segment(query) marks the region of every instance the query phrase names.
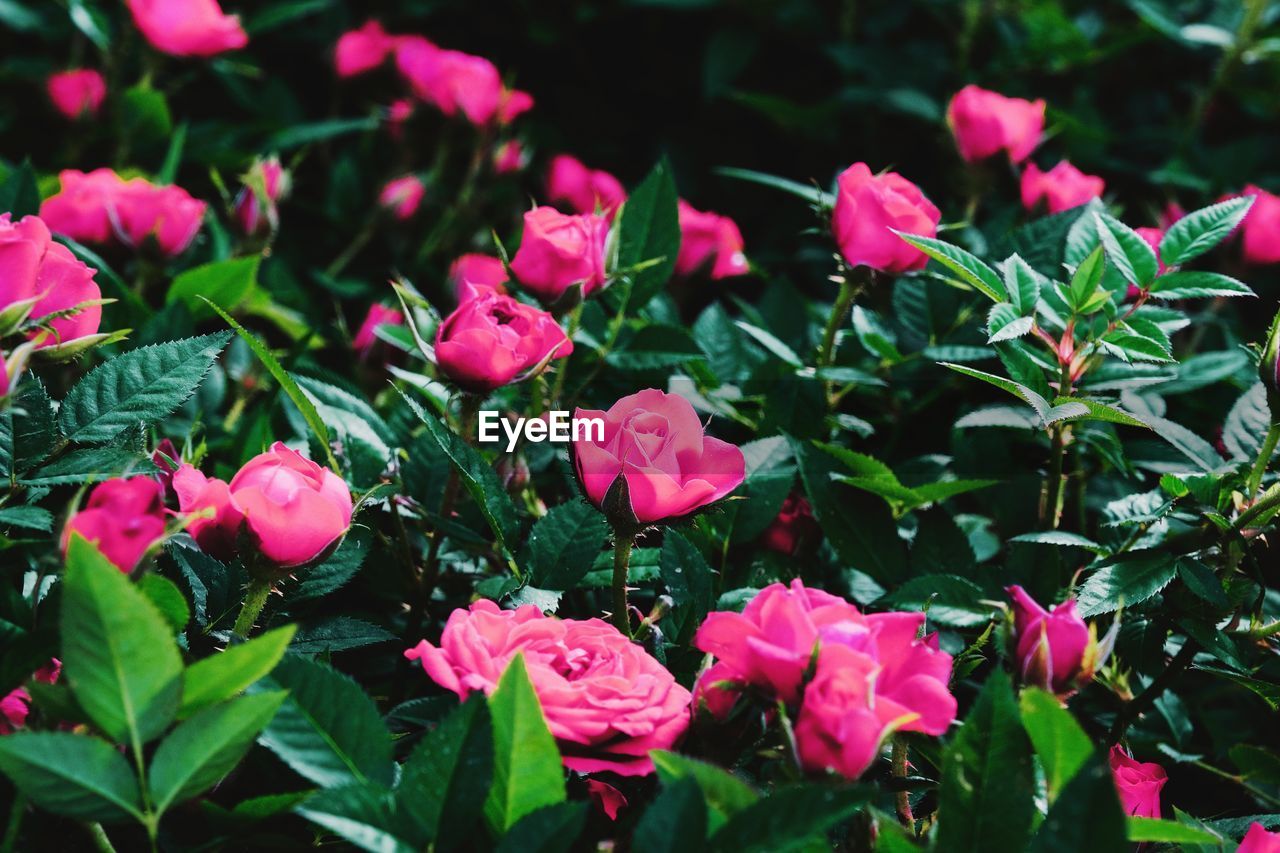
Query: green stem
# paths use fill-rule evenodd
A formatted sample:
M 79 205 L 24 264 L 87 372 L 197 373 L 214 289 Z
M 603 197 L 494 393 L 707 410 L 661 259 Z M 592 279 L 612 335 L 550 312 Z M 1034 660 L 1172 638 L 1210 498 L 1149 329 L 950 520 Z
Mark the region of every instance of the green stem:
M 383 221 L 379 211 L 366 216 L 366 221 L 364 226 L 353 238 L 343 250 L 325 269 L 325 275 L 331 278 L 336 278 L 370 241 Z
M 1263 478 L 1276 449 L 1277 444 L 1280 440 L 1280 422 L 1271 426 L 1267 433 L 1257 457 L 1251 469 L 1246 485 L 1245 498 L 1251 501 L 1257 493 Z
M 817 367 L 826 367 L 833 363 L 836 353 L 835 343 L 838 330 L 848 316 L 862 285 L 851 280 L 852 271 L 841 278 L 839 292 L 827 322 L 817 354 Z
M 115 848 L 106 834 L 101 824 L 96 822 L 89 822 L 87 826 L 94 843 L 94 848 L 102 853 L 117 853 Z
M 1052 429 L 1052 438 L 1049 469 L 1045 482 L 1040 510 L 1041 521 L 1051 529 L 1057 529 L 1060 523 L 1063 488 L 1063 470 L 1066 442 L 1066 426 L 1056 425 Z
M 3 842 L 0 846 L 0 853 L 13 853 L 21 828 L 27 805 L 26 797 L 21 793 L 15 790 L 14 797 Z
M 1168 688 L 1171 683 L 1184 669 L 1190 665 L 1199 649 L 1199 644 L 1188 636 L 1182 647 L 1165 668 L 1141 694 L 1123 706 L 1117 715 L 1109 733 L 1108 742 L 1112 744 L 1118 743 L 1134 720 L 1153 705 Z
M 439 579 L 440 569 L 439 557 L 445 532 L 438 527 L 433 533 L 426 560 L 419 600 L 415 605 L 416 617 L 411 616 L 411 626 L 415 621 L 419 622 Z M 459 429 L 463 441 L 470 444 L 482 398 L 478 395 L 464 394 L 460 402 Z M 457 469 L 452 466 L 442 495 L 440 519 L 446 523 L 452 514 L 460 490 L 461 482 Z
M 893 739 L 891 757 L 892 775 L 899 778 L 905 778 L 907 774 L 908 747 L 905 738 L 899 734 L 894 734 Z M 915 833 L 915 821 L 910 802 L 910 791 L 905 789 L 895 793 L 896 809 L 900 822 L 914 835 Z
M 567 358 L 560 360 L 550 397 L 549 406 L 556 406 L 559 402 L 564 390 L 568 369 L 569 362 Z M 571 342 L 580 325 L 584 302 L 580 302 L 572 310 L 569 315 L 569 320 L 566 335 Z
M 1234 531 L 1239 532 L 1249 527 L 1252 522 L 1280 505 L 1280 482 L 1269 487 L 1254 503 L 1237 518 L 1232 527 Z
M 613 619 L 615 625 L 626 637 L 631 637 L 631 633 L 627 586 L 629 567 L 634 538 L 634 534 L 626 535 L 618 534 L 615 539 L 614 556 L 614 565 L 612 583 Z
M 248 586 L 242 607 L 233 628 L 233 635 L 241 639 L 247 638 L 266 603 L 272 588 L 270 581 L 254 578 Z

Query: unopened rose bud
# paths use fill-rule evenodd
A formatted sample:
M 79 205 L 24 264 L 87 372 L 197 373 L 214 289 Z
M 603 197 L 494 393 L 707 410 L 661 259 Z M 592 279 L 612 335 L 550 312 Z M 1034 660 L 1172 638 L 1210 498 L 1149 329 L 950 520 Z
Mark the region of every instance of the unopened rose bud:
M 512 494 L 516 494 L 523 490 L 528 484 L 530 479 L 530 471 L 527 461 L 521 452 L 502 456 L 495 465 L 496 471 L 506 491 Z
M 1086 623 L 1077 613 L 1075 600 L 1069 599 L 1047 612 L 1022 587 L 1015 585 L 1007 589 L 1014 602 L 1016 667 L 1023 683 L 1040 687 L 1059 696 L 1068 696 L 1088 683 L 1107 656 L 1112 636 L 1099 643 L 1094 627 Z
M 274 232 L 278 225 L 278 214 L 277 203 L 289 190 L 289 177 L 277 158 L 256 161 L 244 178 L 244 185 L 235 201 L 235 217 L 242 233 L 251 237 L 261 237 Z

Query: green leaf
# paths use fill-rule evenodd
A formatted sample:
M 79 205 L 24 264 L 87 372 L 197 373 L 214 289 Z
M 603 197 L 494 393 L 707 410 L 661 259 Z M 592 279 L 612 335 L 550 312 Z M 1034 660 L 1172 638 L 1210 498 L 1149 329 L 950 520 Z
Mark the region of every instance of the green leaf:
M 1018 316 L 1016 309 L 1009 303 L 999 303 L 994 305 L 988 315 L 987 322 L 988 343 L 992 344 L 1015 339 L 1030 333 L 1035 326 L 1035 318 L 1031 316 Z
M 196 391 L 230 338 L 230 333 L 219 333 L 142 347 L 106 361 L 91 371 L 66 395 L 58 414 L 58 427 L 69 440 L 79 443 L 99 444 L 109 442 L 123 431 L 141 422 L 155 421 L 172 413 Z
M 133 450 L 107 446 L 109 447 L 84 448 L 59 456 L 53 461 L 19 478 L 19 482 L 28 487 L 43 487 L 47 486 L 85 483 L 103 480 L 126 473 L 149 473 L 156 470 L 150 460 Z
M 1022 691 L 1020 702 L 1022 723 L 1043 765 L 1051 803 L 1093 754 L 1093 746 L 1088 736 L 1055 696 L 1039 688 L 1029 687 Z
M 29 160 L 25 160 L 22 165 L 10 172 L 0 187 L 0 211 L 9 212 L 14 222 L 28 215 L 38 215 L 41 204 L 41 195 L 36 177 Z
M 1198 466 L 1202 471 L 1211 472 L 1223 464 L 1223 459 L 1213 445 L 1183 426 L 1163 418 L 1148 416 L 1146 420 L 1147 424 L 1156 434 L 1181 452 Z
M 585 802 L 573 802 L 567 801 L 538 809 L 524 816 L 504 835 L 495 849 L 495 853 L 563 853 L 576 845 L 586 820 L 589 804 Z
M 1149 244 L 1138 233 L 1104 211 L 1098 211 L 1094 215 L 1099 236 L 1108 258 L 1127 282 L 1144 288 L 1156 277 L 1159 265 L 1156 255 Z
M 708 831 L 715 832 L 731 817 L 754 804 L 760 797 L 748 784 L 729 772 L 715 765 L 667 751 L 656 750 L 649 752 L 658 776 L 665 789 L 684 779 L 691 779 L 696 782 L 709 809 L 708 818 Z
M 1003 671 L 996 670 L 988 679 L 968 716 L 944 756 L 939 794 L 939 848 L 954 853 L 960 851 L 1023 850 L 1030 835 L 1035 808 L 1033 800 L 1033 773 L 1030 745 L 1023 727 L 1009 678 Z
M 1083 850 L 1092 853 L 1127 853 L 1131 850 L 1126 837 L 1126 820 L 1118 798 L 1112 774 L 1105 759 L 1095 752 L 1060 793 L 1027 849 L 1033 853 L 1078 853 Z
M 685 777 L 665 786 L 645 811 L 637 823 L 632 843 L 633 849 L 654 853 L 700 853 L 704 850 L 707 833 L 707 805 L 698 782 L 693 777 Z
M 673 628 L 668 632 L 672 641 L 690 637 L 716 602 L 715 574 L 701 553 L 688 539 L 675 529 L 665 531 L 659 564 L 663 582 L 672 598 L 674 607 L 670 618 Z
M 1094 295 L 1101 283 L 1105 272 L 1104 249 L 1099 245 L 1081 261 L 1073 273 L 1068 292 L 1072 311 L 1081 311 Z
M 397 798 L 405 812 L 416 822 L 426 837 L 434 839 L 438 848 L 449 849 L 460 846 L 473 837 L 493 775 L 494 757 L 494 740 L 487 703 L 482 695 L 475 694 L 452 712 L 416 746 L 404 767 Z
M 293 124 L 269 137 L 261 148 L 265 151 L 281 152 L 300 146 L 329 140 L 342 135 L 374 131 L 381 125 L 381 120 L 376 117 L 349 119 L 336 119 L 309 123 Z
M 1246 197 L 1227 200 L 1192 212 L 1173 223 L 1165 234 L 1160 244 L 1161 259 L 1169 267 L 1180 265 L 1207 252 L 1231 234 L 1247 214 L 1253 202 L 1253 198 Z
M 959 276 L 962 281 L 970 285 L 995 302 L 1002 302 L 1007 300 L 1005 288 L 999 275 L 991 267 L 971 253 L 955 245 L 932 238 L 894 231 L 901 238 Z
M 1137 816 L 1129 816 L 1126 821 L 1128 841 L 1135 843 L 1150 842 L 1176 844 L 1197 844 L 1222 845 L 1223 839 L 1212 832 L 1173 821 Z
M 609 534 L 608 524 L 598 510 L 581 500 L 572 500 L 553 508 L 533 525 L 528 536 L 526 563 L 528 570 L 529 584 L 539 588 L 557 590 L 572 590 L 591 568 L 596 557 L 600 552 Z
M 1150 556 L 1133 556 L 1097 569 L 1085 582 L 1080 589 L 1076 600 L 1082 618 L 1115 611 L 1122 605 L 1129 606 L 1145 601 L 1165 587 L 1176 576 L 1177 564 L 1175 559 L 1167 555 L 1158 554 Z
M 651 261 L 660 261 L 632 274 L 633 280 L 627 302 L 627 309 L 634 312 L 648 304 L 661 290 L 673 272 L 681 241 L 677 203 L 678 196 L 669 165 L 665 160 L 659 162 L 631 193 L 619 214 L 618 233 L 618 268 L 624 270 Z
M 717 853 L 774 853 L 808 849 L 810 845 L 824 842 L 825 833 L 861 810 L 871 797 L 868 791 L 860 788 L 834 788 L 817 784 L 801 784 L 777 789 L 768 796 L 734 814 L 710 839 L 709 849 Z
M 735 325 L 763 347 L 770 353 L 786 364 L 798 368 L 803 367 L 804 363 L 800 356 L 786 344 L 771 333 L 763 329 L 744 321 L 738 320 Z
M 399 811 L 393 794 L 384 788 L 366 783 L 351 783 L 343 786 L 320 791 L 307 799 L 295 809 L 297 813 L 363 850 L 373 853 L 420 853 L 426 846 L 422 839 L 415 838 L 413 824 Z
M 96 737 L 60 732 L 16 732 L 0 738 L 0 769 L 18 789 L 40 807 L 55 814 L 86 821 L 118 821 L 132 817 L 141 821 L 139 784 L 126 759 L 115 747 Z
M 1253 296 L 1257 295 L 1245 284 L 1224 274 L 1202 271 L 1177 271 L 1164 274 L 1157 278 L 1150 288 L 1151 296 L 1156 299 L 1171 300 L 1216 297 Z
M 137 580 L 137 587 L 165 618 L 175 634 L 185 629 L 191 617 L 190 608 L 181 590 L 171 580 L 155 574 L 147 574 Z
M 484 805 L 486 822 L 495 833 L 503 834 L 524 816 L 540 808 L 565 801 L 566 792 L 560 754 L 549 730 L 526 669 L 523 654 L 518 654 L 507 667 L 489 700 L 494 746 L 494 765 L 493 782 Z
M 248 751 L 260 731 L 267 725 L 287 696 L 284 691 L 243 696 L 202 710 L 175 728 L 158 746 L 148 770 L 148 781 L 153 807 L 160 815 L 172 805 L 191 799 L 211 787 L 232 770 Z
M 716 174 L 778 189 L 798 197 L 816 206 L 831 208 L 834 204 L 834 198 L 816 186 L 804 184 L 776 176 L 756 171 L 732 167 L 722 167 L 715 170 Z
M 1054 400 L 1055 405 L 1070 403 L 1080 404 L 1087 409 L 1087 413 L 1081 415 L 1078 419 L 1107 422 L 1146 428 L 1151 428 L 1148 424 L 1134 415 L 1119 408 L 1099 401 L 1081 397 L 1060 397 Z
M 1081 535 L 1062 531 L 1043 531 L 1023 534 L 1012 537 L 1007 541 L 1023 543 L 1042 544 L 1058 547 L 1079 547 L 1100 554 L 1107 553 L 1107 549 L 1090 539 Z
M 229 646 L 224 650 L 194 663 L 186 670 L 181 704 L 178 713 L 179 718 L 185 718 L 211 705 L 230 699 L 270 673 L 281 659 L 294 635 L 297 626 L 289 625 L 266 632 L 251 640 Z
M 29 506 L 16 506 L 12 507 L 0 508 L 0 527 L 15 527 L 43 532 L 48 532 L 52 531 L 53 517 L 49 511 L 41 508 Z
M 119 570 L 78 534 L 71 536 L 62 601 L 61 626 L 64 673 L 79 703 L 92 720 L 117 743 L 144 744 L 159 735 L 175 717 L 182 691 L 182 661 L 169 624 L 144 595 Z
M 973 627 L 991 622 L 993 611 L 992 605 L 982 603 L 985 595 L 981 587 L 966 578 L 943 574 L 927 574 L 911 579 L 878 602 L 891 606 L 896 610 L 919 611 L 927 609 L 929 619 L 943 625 L 960 628 Z
M 302 776 L 322 787 L 334 787 L 356 781 L 390 785 L 395 773 L 391 739 L 374 702 L 352 678 L 325 665 L 294 655 L 286 655 L 269 677 L 258 682 L 253 691 L 287 688 L 289 696 L 258 740 Z
M 211 314 L 207 301 L 224 307 L 229 311 L 234 311 L 250 296 L 257 284 L 257 274 L 261 259 L 260 254 L 209 263 L 182 272 L 173 280 L 165 297 L 166 303 L 181 302 L 196 316 Z
M 1042 421 L 1047 420 L 1050 414 L 1050 407 L 1048 401 L 1042 396 L 1026 386 L 1003 377 L 969 368 L 965 366 L 941 361 L 941 365 L 964 375 L 981 380 L 1014 395 L 1033 408 Z
M 1005 261 L 1004 283 L 1011 304 L 1018 315 L 1034 315 L 1043 281 L 1040 275 L 1028 265 L 1022 258 L 1015 254 Z

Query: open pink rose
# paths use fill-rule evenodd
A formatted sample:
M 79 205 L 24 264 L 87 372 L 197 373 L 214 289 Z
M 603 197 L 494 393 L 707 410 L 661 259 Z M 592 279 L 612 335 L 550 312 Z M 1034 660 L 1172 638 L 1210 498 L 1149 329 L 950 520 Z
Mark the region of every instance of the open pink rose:
M 581 285 L 584 297 L 600 289 L 606 281 L 605 256 L 609 225 L 605 218 L 596 214 L 566 215 L 551 207 L 539 206 L 525 213 L 521 243 L 511 263 L 511 269 L 520 284 L 545 304 L 555 303 L 572 285 Z
M 321 557 L 335 547 L 350 527 L 353 507 L 350 490 L 339 476 L 277 441 L 270 449 L 247 462 L 229 482 L 230 506 L 243 516 L 245 529 L 260 553 L 276 569 L 290 569 L 305 565 Z
M 0 312 L 18 303 L 35 300 L 27 317 L 36 322 L 53 314 L 81 306 L 80 310 L 44 322 L 30 336 L 42 347 L 52 346 L 97 333 L 101 318 L 101 305 L 85 305 L 101 298 L 100 288 L 94 280 L 95 271 L 80 261 L 64 246 L 52 240 L 49 228 L 40 217 L 27 216 L 15 224 L 7 213 L 0 215 Z
M 72 533 L 78 533 L 100 550 L 106 558 L 124 572 L 131 572 L 146 552 L 163 537 L 165 528 L 162 487 L 155 478 L 141 476 L 129 478 L 112 478 L 95 487 L 82 510 L 73 515 L 64 527 L 60 545 L 65 555 Z
M 77 170 L 64 170 L 59 173 L 60 191 L 46 199 L 41 203 L 40 216 L 52 231 L 83 243 L 104 244 L 114 237 L 113 216 L 114 202 L 124 181 L 110 168 L 100 168 L 87 173 Z
M 106 95 L 106 84 L 100 72 L 92 69 L 77 69 L 51 74 L 47 80 L 46 85 L 50 99 L 61 114 L 72 120 L 96 116 Z
M 394 217 L 402 221 L 410 219 L 417 212 L 425 193 L 425 185 L 413 174 L 390 180 L 382 189 L 379 196 L 379 204 L 391 212 Z
M 398 326 L 404 323 L 404 314 L 398 309 L 385 306 L 379 303 L 374 303 L 370 308 L 365 318 L 353 339 L 352 345 L 362 360 L 367 360 L 380 341 L 376 335 L 377 328 L 384 325 Z
M 710 261 L 710 278 L 719 279 L 743 275 L 751 270 L 743 251 L 744 242 L 740 231 L 734 220 L 716 213 L 698 211 L 683 200 L 679 200 L 678 206 L 681 243 L 675 267 L 676 273 L 687 276 L 695 272 Z
M 31 697 L 26 689 L 18 687 L 0 699 L 0 735 L 7 735 L 24 726 L 29 713 Z M 33 680 L 49 684 L 56 683 L 61 671 L 61 662 L 54 658 L 50 663 L 32 675 Z
M 565 203 L 574 213 L 585 214 L 601 213 L 610 219 L 626 198 L 626 192 L 619 180 L 607 171 L 589 168 L 579 160 L 569 155 L 562 154 L 554 157 L 550 163 L 547 176 L 547 196 L 552 203 Z
M 460 256 L 450 265 L 448 277 L 453 286 L 455 294 L 461 302 L 467 284 L 474 289 L 492 289 L 504 294 L 506 289 L 501 286 L 508 281 L 506 269 L 500 258 L 477 253 L 469 253 Z
M 176 185 L 158 186 L 142 178 L 123 179 L 110 169 L 101 168 L 88 173 L 68 169 L 60 173 L 61 191 L 43 201 L 40 214 L 53 231 L 81 242 L 103 244 L 115 239 L 132 248 L 157 247 L 166 257 L 175 257 L 187 249 L 202 225 L 206 204 Z
M 628 777 L 653 773 L 649 750 L 671 748 L 688 728 L 690 695 L 650 654 L 601 619 L 575 620 L 547 617 L 533 604 L 504 612 L 491 600 L 481 600 L 450 614 L 437 648 L 424 640 L 405 655 L 420 662 L 429 678 L 462 698 L 475 691 L 491 694 L 509 663 L 521 653 L 551 734 L 557 739 L 565 767 L 584 773 L 611 771 Z
M 435 351 L 437 365 L 443 374 L 462 389 L 476 393 L 485 393 L 503 385 L 532 376 L 542 371 L 551 360 L 568 356 L 572 351 L 573 345 L 555 319 L 546 312 L 491 290 L 484 289 L 472 292 L 438 327 Z
M 460 112 L 475 125 L 485 125 L 496 116 L 506 97 L 499 72 L 490 60 L 458 51 L 442 49 L 422 37 L 404 37 L 397 41 L 395 50 L 397 67 L 417 97 L 436 106 L 445 116 L 454 116 Z
M 1239 226 L 1242 237 L 1242 248 L 1245 261 L 1250 264 L 1261 265 L 1280 263 L 1280 196 L 1270 193 L 1255 185 L 1249 185 L 1240 193 L 1245 196 L 1254 195 L 1254 202 Z
M 571 447 L 575 471 L 588 499 L 609 514 L 623 512 L 623 517 L 611 517 L 614 524 L 647 523 L 684 516 L 727 496 L 744 480 L 745 462 L 740 448 L 704 434 L 704 427 L 692 405 L 683 397 L 648 388 L 619 400 L 607 411 L 576 409 L 575 418 L 598 418 L 604 421 L 603 440 L 575 440 Z M 616 483 L 625 484 L 628 506 L 614 507 L 607 498 Z M 628 508 L 632 517 L 624 517 Z
M 249 38 L 241 26 L 237 15 L 225 15 L 216 0 L 127 0 L 136 25 L 153 47 L 165 53 L 176 56 L 208 57 L 245 47 Z
M 853 266 L 866 266 L 874 270 L 895 274 L 923 268 L 927 262 L 927 256 L 900 238 L 894 231 L 929 237 L 935 237 L 941 214 L 916 185 L 893 171 L 874 176 L 865 163 L 855 163 L 840 174 L 832 224 L 834 237 L 846 261 Z
M 1064 159 L 1047 172 L 1043 172 L 1033 163 L 1028 163 L 1021 177 L 1021 197 L 1025 210 L 1032 211 L 1043 201 L 1049 214 L 1055 214 L 1079 206 L 1101 196 L 1106 186 L 1102 178 L 1085 174 Z
M 1270 832 L 1260 823 L 1256 821 L 1251 823 L 1248 831 L 1238 846 L 1236 853 L 1280 853 L 1280 833 Z
M 1039 142 L 1044 126 L 1046 103 L 1042 100 L 1030 101 L 1009 97 L 969 84 L 953 96 L 947 111 L 947 121 L 955 138 L 961 156 L 968 162 L 983 160 L 1001 151 L 1007 152 L 1011 162 L 1020 163 L 1028 157 Z
M 289 177 L 276 156 L 255 161 L 245 178 L 244 183 L 235 201 L 234 215 L 242 233 L 247 236 L 264 236 L 274 232 L 278 225 L 278 203 L 289 190 Z
M 189 515 L 186 529 L 203 551 L 223 561 L 230 560 L 236 552 L 237 541 L 244 518 L 242 512 L 232 503 L 229 485 L 222 480 L 207 477 L 189 463 L 183 463 L 172 476 L 171 481 L 181 512 Z
M 1111 748 L 1108 758 L 1119 797 L 1125 813 L 1130 816 L 1157 818 L 1161 817 L 1160 793 L 1167 781 L 1167 774 L 1159 764 L 1139 762 L 1132 758 L 1118 743 Z
M 388 34 L 377 20 L 371 19 L 358 29 L 343 33 L 336 44 L 334 52 L 335 67 L 339 77 L 347 78 L 359 75 L 375 69 L 384 63 L 395 47 L 397 42 L 396 38 Z

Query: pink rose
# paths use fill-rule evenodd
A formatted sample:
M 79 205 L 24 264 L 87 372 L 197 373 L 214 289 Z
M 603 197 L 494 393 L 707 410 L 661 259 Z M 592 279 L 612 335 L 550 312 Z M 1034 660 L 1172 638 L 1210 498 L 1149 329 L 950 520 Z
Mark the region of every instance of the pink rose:
M 414 102 L 406 97 L 393 101 L 387 108 L 387 119 L 391 136 L 398 140 L 403 132 L 404 126 L 413 114 L 414 110 Z
M 573 284 L 581 285 L 584 297 L 602 288 L 606 280 L 605 254 L 610 225 L 605 218 L 596 214 L 566 215 L 551 207 L 538 206 L 524 214 L 524 228 L 519 248 L 511 262 L 511 270 L 520 283 L 545 304 L 555 303 Z
M 460 388 L 475 393 L 486 393 L 500 386 L 528 378 L 540 372 L 554 359 L 566 357 L 572 352 L 573 344 L 551 314 L 491 290 L 479 290 L 465 300 L 439 325 L 435 346 L 436 361 L 440 371 Z
M 92 491 L 84 508 L 71 517 L 63 529 L 61 547 L 65 556 L 73 532 L 78 533 L 98 548 L 106 558 L 124 572 L 131 572 L 149 549 L 163 538 L 165 527 L 162 489 L 158 481 L 150 477 L 141 476 L 130 478 L 114 478 L 101 483 Z
M 349 488 L 339 476 L 277 441 L 270 449 L 247 462 L 229 482 L 230 506 L 243 515 L 245 529 L 260 553 L 276 569 L 291 569 L 306 565 L 330 552 L 347 532 L 353 515 L 353 504 Z
M 51 241 L 49 229 L 41 218 L 34 216 L 27 216 L 15 223 L 8 212 L 0 215 L 0 312 L 15 304 L 37 296 L 36 278 Z
M 603 213 L 610 220 L 627 197 L 625 190 L 616 177 L 602 170 L 591 169 L 572 156 L 561 154 L 553 158 L 550 164 L 547 179 L 547 196 L 552 203 L 566 203 L 573 212 L 581 214 Z
M 406 37 L 398 40 L 395 51 L 398 69 L 418 98 L 437 107 L 444 115 L 452 117 L 460 111 L 475 125 L 484 125 L 496 116 L 504 99 L 504 89 L 499 72 L 487 59 L 458 51 L 442 49 L 422 37 Z
M 799 701 L 805 674 L 817 653 L 820 663 L 829 646 L 840 646 L 872 660 L 871 668 L 859 663 L 857 671 L 874 672 L 874 703 L 877 715 L 903 729 L 935 735 L 944 733 L 955 717 L 956 702 L 948 690 L 952 659 L 938 649 L 936 638 L 917 639 L 925 614 L 902 612 L 865 615 L 845 599 L 805 586 L 797 579 L 788 587 L 775 582 L 759 592 L 740 614 L 726 611 L 710 613 L 696 634 L 693 645 L 719 659 L 718 678 L 750 685 L 791 705 Z M 838 683 L 820 687 L 818 692 L 845 690 Z
M 0 735 L 7 735 L 24 726 L 28 715 L 31 697 L 28 691 L 21 687 L 15 689 L 0 699 Z M 54 658 L 50 663 L 33 674 L 32 679 L 48 684 L 55 684 L 60 674 L 61 662 Z
M 60 191 L 41 202 L 40 216 L 52 231 L 83 243 L 106 244 L 115 233 L 112 225 L 114 201 L 124 184 L 123 180 L 110 168 L 100 168 L 87 173 L 76 170 L 64 170 L 59 173 Z
M 47 80 L 46 87 L 51 100 L 60 113 L 72 120 L 96 116 L 106 95 L 106 84 L 100 72 L 92 69 L 78 69 L 52 74 Z
M 516 118 L 532 109 L 534 105 L 534 98 L 530 93 L 520 90 L 504 89 L 501 96 L 498 112 L 498 122 L 504 125 L 512 123 Z
M 898 273 L 921 269 L 927 264 L 927 256 L 897 236 L 894 231 L 930 237 L 935 237 L 941 214 L 916 185 L 894 172 L 873 175 L 866 163 L 855 163 L 840 175 L 832 225 L 835 239 L 846 261 L 853 266 L 865 266 L 881 272 Z
M 628 806 L 628 801 L 625 795 L 613 786 L 594 778 L 586 778 L 586 784 L 587 792 L 593 802 L 608 819 L 612 821 L 616 819 L 619 812 Z
M 379 196 L 379 204 L 390 211 L 394 217 L 402 221 L 410 219 L 416 212 L 425 194 L 425 187 L 415 175 L 407 175 L 390 181 L 384 186 Z
M 687 276 L 695 272 L 710 260 L 711 264 L 710 275 L 714 280 L 746 274 L 751 270 L 743 252 L 744 242 L 738 226 L 728 217 L 711 212 L 698 211 L 683 200 L 679 200 L 678 208 L 681 243 L 675 267 L 676 273 Z
M 352 342 L 353 349 L 358 353 L 361 360 L 367 360 L 375 348 L 380 342 L 376 335 L 376 331 L 380 326 L 387 325 L 398 326 L 404 323 L 404 315 L 400 310 L 387 307 L 379 303 L 374 303 L 370 307 L 366 316 Z
M 49 229 L 40 217 L 28 216 L 13 224 L 8 213 L 0 214 L 0 312 L 18 303 L 35 300 L 27 317 L 36 321 L 49 315 L 101 299 L 101 292 L 93 277 L 96 272 L 79 261 L 65 246 L 52 241 Z M 73 313 L 44 322 L 31 336 L 40 347 L 52 346 L 97 333 L 101 318 L 101 305 L 86 306 Z
M 220 560 L 229 561 L 236 552 L 237 541 L 244 518 L 243 514 L 232 502 L 229 486 L 222 480 L 207 477 L 189 463 L 183 463 L 172 476 L 171 481 L 181 513 L 188 514 L 186 529 L 203 551 Z
M 1045 104 L 1043 100 L 1030 101 L 1009 97 L 968 84 L 953 97 L 947 110 L 947 121 L 955 138 L 961 157 L 969 163 L 987 158 L 1001 151 L 1006 151 L 1011 162 L 1020 163 L 1028 157 L 1037 145 L 1043 131 L 1045 116 Z
M 185 251 L 201 227 L 206 207 L 205 202 L 195 199 L 179 186 L 157 186 L 140 177 L 125 181 L 109 169 L 101 168 L 88 173 L 68 169 L 60 173 L 61 191 L 42 202 L 40 215 L 53 231 L 81 242 L 103 244 L 115 238 L 135 249 L 153 243 L 166 257 L 175 257 Z
M 794 555 L 799 547 L 807 542 L 815 541 L 820 534 L 820 530 L 814 517 L 809 502 L 802 496 L 793 492 L 785 500 L 777 516 L 762 535 L 762 542 L 766 548 L 785 555 Z
M 277 157 L 272 157 L 253 164 L 235 201 L 234 214 L 242 233 L 248 236 L 264 236 L 275 231 L 278 226 L 278 202 L 287 193 L 289 184 L 288 176 Z
M 1084 174 L 1064 159 L 1047 172 L 1043 172 L 1033 163 L 1028 163 L 1021 177 L 1021 194 L 1024 208 L 1033 211 L 1042 200 L 1051 215 L 1082 205 L 1095 198 L 1101 197 L 1106 185 L 1102 178 Z
M 1239 226 L 1242 236 L 1243 257 L 1247 263 L 1258 265 L 1280 263 L 1280 197 L 1266 191 L 1255 185 L 1248 185 L 1241 194 L 1245 196 L 1254 195 L 1254 202 Z
M 518 140 L 508 140 L 497 147 L 494 152 L 492 160 L 495 173 L 500 174 L 509 174 L 517 172 L 523 169 L 526 161 L 524 150 Z
M 1022 587 L 1015 585 L 1007 589 L 1014 602 L 1016 662 L 1022 683 L 1034 685 L 1060 696 L 1069 695 L 1091 681 L 1098 664 L 1097 644 L 1092 637 L 1089 627 L 1077 613 L 1075 599 L 1070 599 L 1047 611 L 1031 598 Z
M 1250 824 L 1249 829 L 1237 849 L 1236 853 L 1280 853 L 1280 833 L 1270 832 L 1260 823 L 1256 821 Z
M 1159 764 L 1135 761 L 1118 743 L 1111 748 L 1108 758 L 1122 807 L 1127 815 L 1152 818 L 1161 818 L 1160 793 L 1167 781 L 1167 774 Z
M 734 669 L 726 663 L 717 662 L 702 672 L 695 683 L 693 702 L 696 711 L 704 711 L 715 720 L 722 722 L 728 719 L 739 697 L 746 686 Z
M 544 616 L 535 605 L 525 605 L 513 611 L 503 611 L 491 600 L 478 600 L 468 609 L 456 609 L 448 619 L 437 648 L 424 640 L 405 653 L 407 658 L 420 661 L 426 674 L 440 686 L 463 697 L 475 691 L 491 694 L 512 658 L 521 653 L 549 729 L 558 742 L 565 767 L 581 773 L 611 771 L 627 777 L 653 773 L 649 750 L 672 748 L 688 726 L 690 695 L 657 660 L 601 619 L 571 620 Z
M 1166 231 L 1159 227 L 1139 227 L 1134 229 L 1153 250 L 1156 254 L 1158 265 L 1158 274 L 1163 274 L 1168 269 L 1160 258 L 1159 247 Z M 1138 296 L 1141 290 L 1135 283 L 1129 283 L 1125 299 L 1133 299 Z
M 690 402 L 681 396 L 648 388 L 618 401 L 607 411 L 576 409 L 575 418 L 598 418 L 604 421 L 603 441 L 573 441 L 571 451 L 575 470 L 587 498 L 611 516 L 620 512 L 608 498 L 616 483 L 624 485 L 631 517 L 612 517 L 614 523 L 647 523 L 684 516 L 727 496 L 744 480 L 745 462 L 740 448 L 704 434 L 703 425 Z
M 335 65 L 338 76 L 344 78 L 356 76 L 375 69 L 384 63 L 396 46 L 396 39 L 385 31 L 377 20 L 371 19 L 358 29 L 343 33 L 336 44 L 334 53 Z
M 249 39 L 240 24 L 238 16 L 224 14 L 217 0 L 127 0 L 136 25 L 153 47 L 165 53 L 176 56 L 208 57 L 245 47 Z
M 506 292 L 502 285 L 508 281 L 506 268 L 500 258 L 477 253 L 469 253 L 458 257 L 450 266 L 448 277 L 459 300 L 463 300 L 464 286 L 469 285 L 474 289 L 491 289 L 502 293 Z

